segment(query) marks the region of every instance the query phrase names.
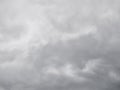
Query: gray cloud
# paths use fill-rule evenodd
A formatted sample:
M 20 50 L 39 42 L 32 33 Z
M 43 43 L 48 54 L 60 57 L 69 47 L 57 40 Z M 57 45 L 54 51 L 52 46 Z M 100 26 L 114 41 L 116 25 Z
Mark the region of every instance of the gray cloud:
M 119 2 L 118 0 L 83 0 L 50 0 L 52 1 L 44 0 L 34 0 L 36 1 L 28 0 L 12 0 L 10 1 L 6 0 L 1 2 L 0 17 L 0 57 L 0 90 L 114 90 L 119 90 L 120 75 L 119 66 L 120 65 L 119 58 L 120 51 L 119 46 L 120 42 L 119 37 L 120 37 L 119 26 Z M 21 31 L 25 34 L 21 34 L 20 39 L 16 38 L 10 39 L 14 35 L 8 36 L 12 33 L 4 32 L 2 28 L 7 28 L 10 32 L 15 31 L 20 29 L 19 27 L 14 28 L 15 24 L 21 25 L 24 29 Z M 7 37 L 2 33 L 8 34 Z M 15 35 L 19 36 L 16 32 Z

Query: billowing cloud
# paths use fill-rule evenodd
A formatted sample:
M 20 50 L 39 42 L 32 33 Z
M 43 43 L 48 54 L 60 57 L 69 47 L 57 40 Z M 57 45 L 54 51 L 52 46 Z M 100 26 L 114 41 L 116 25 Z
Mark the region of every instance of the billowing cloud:
M 120 9 L 119 4 L 120 4 L 119 0 L 57 0 L 5 0 L 1 0 L 0 7 L 0 90 L 62 90 L 114 90 L 120 90 L 119 84 L 120 80 L 119 64 L 120 66 L 119 57 L 120 51 L 119 47 L 120 43 L 119 36 L 120 38 L 119 23 L 120 16 L 119 9 Z

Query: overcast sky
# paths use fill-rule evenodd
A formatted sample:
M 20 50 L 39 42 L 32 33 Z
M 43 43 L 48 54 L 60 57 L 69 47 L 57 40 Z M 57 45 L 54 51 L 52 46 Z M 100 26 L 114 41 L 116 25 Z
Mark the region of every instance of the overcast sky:
M 120 46 L 120 29 L 120 5 L 120 0 L 0 0 L 0 90 L 120 90 Z

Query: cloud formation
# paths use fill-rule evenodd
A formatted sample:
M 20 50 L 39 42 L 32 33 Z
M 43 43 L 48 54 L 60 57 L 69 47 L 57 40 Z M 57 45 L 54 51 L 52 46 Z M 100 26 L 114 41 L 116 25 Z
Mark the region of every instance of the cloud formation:
M 120 37 L 119 16 L 119 1 L 117 0 L 71 0 L 15 0 L 7 1 L 9 0 L 1 1 L 0 10 L 0 71 L 0 90 L 62 90 L 112 90 L 114 87 L 114 90 L 119 90 L 120 75 L 119 68 L 120 63 L 119 61 L 120 55 L 119 57 L 120 51 L 119 46 L 120 42 L 119 37 Z M 18 30 L 18 32 L 14 33 Z

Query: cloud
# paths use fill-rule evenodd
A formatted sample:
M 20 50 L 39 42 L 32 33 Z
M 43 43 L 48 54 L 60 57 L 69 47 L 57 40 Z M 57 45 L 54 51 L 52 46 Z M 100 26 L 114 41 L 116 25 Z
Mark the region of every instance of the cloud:
M 117 81 L 119 74 L 119 56 L 120 52 L 119 47 L 119 35 L 120 37 L 119 30 L 119 1 L 115 0 L 108 0 L 104 1 L 94 0 L 83 0 L 85 1 L 79 0 L 55 0 L 57 1 L 51 0 L 53 2 L 49 4 L 47 0 L 43 1 L 38 0 L 36 1 L 40 3 L 35 3 L 31 0 L 14 0 L 10 1 L 6 0 L 5 2 L 2 1 L 0 12 L 1 14 L 1 23 L 7 23 L 7 25 L 13 25 L 19 24 L 24 26 L 25 33 L 21 37 L 20 39 L 13 40 L 9 42 L 4 42 L 4 43 L 0 41 L 0 54 L 1 52 L 0 61 L 0 86 L 7 90 L 40 90 L 60 90 L 74 90 L 72 89 L 79 90 L 109 90 L 109 86 L 116 86 L 119 81 Z M 40 2 L 46 6 L 41 6 Z

